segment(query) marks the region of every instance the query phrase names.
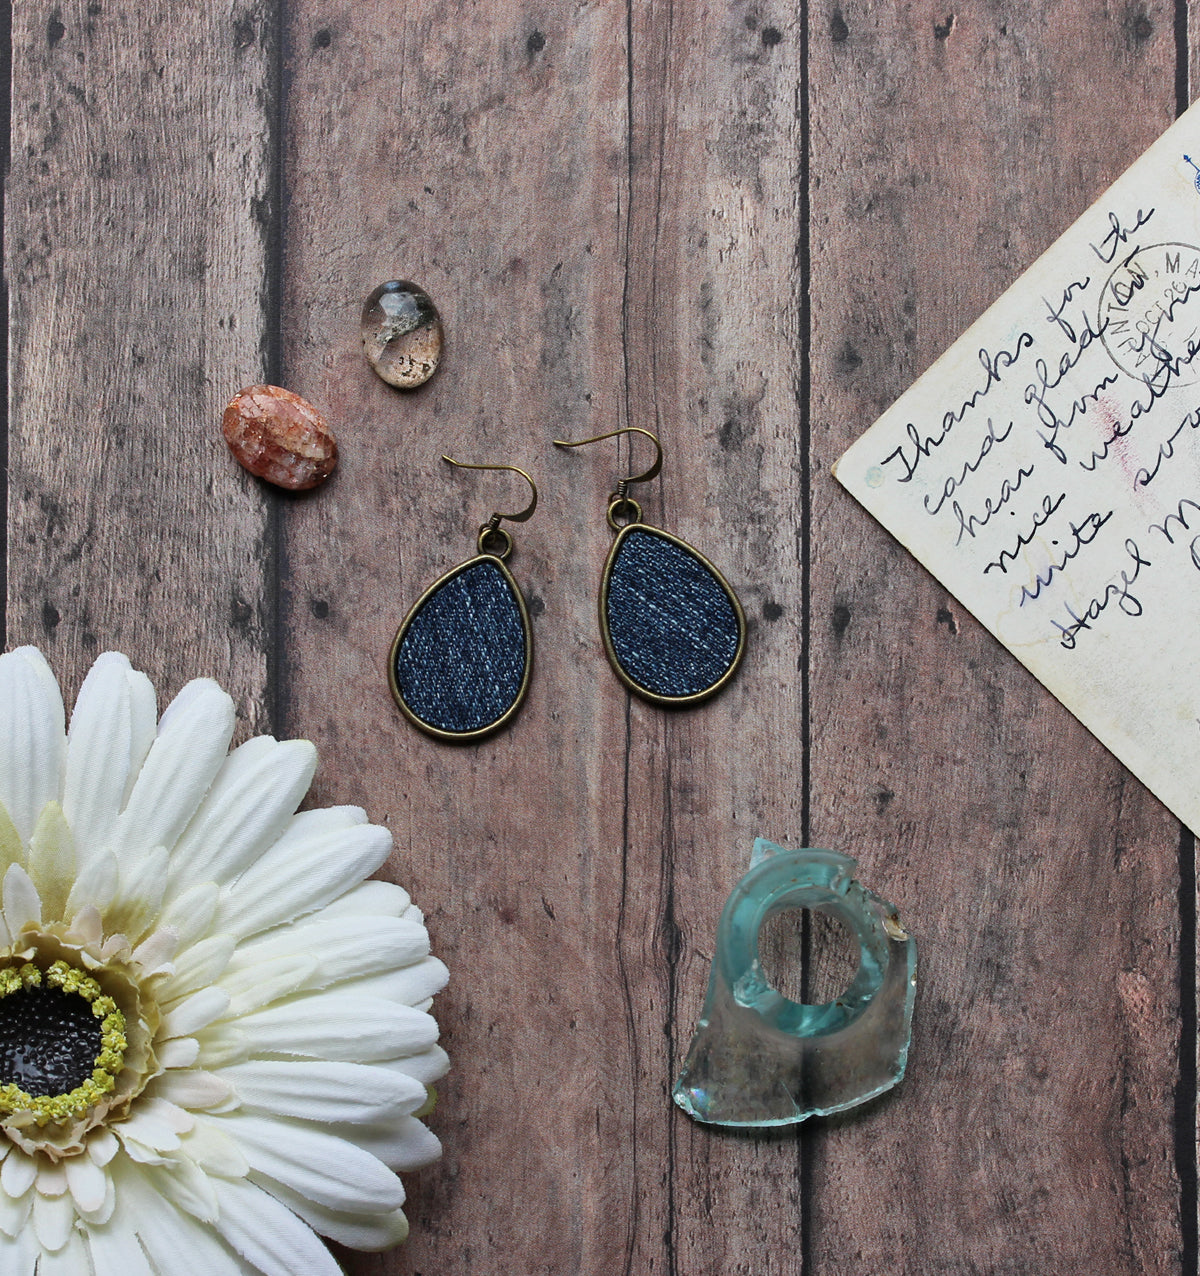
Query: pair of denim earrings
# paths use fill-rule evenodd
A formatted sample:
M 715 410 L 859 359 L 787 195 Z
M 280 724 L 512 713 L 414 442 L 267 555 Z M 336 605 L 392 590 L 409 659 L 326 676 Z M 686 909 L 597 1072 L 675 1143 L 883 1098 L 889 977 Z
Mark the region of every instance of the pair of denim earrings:
M 685 706 L 708 698 L 731 680 L 745 651 L 745 616 L 733 589 L 705 556 L 681 539 L 643 522 L 640 505 L 628 496 L 629 485 L 654 479 L 662 468 L 662 450 L 656 435 L 636 426 L 578 441 L 554 440 L 558 447 L 582 446 L 627 434 L 642 434 L 654 443 L 657 459 L 644 473 L 623 478 L 609 498 L 606 521 L 617 534 L 604 566 L 599 593 L 599 618 L 604 647 L 614 671 L 628 689 L 656 705 Z M 512 465 L 468 465 L 443 455 L 446 462 L 463 468 L 513 471 L 528 481 L 533 497 L 524 511 L 494 514 L 478 531 L 477 554 L 442 576 L 422 594 L 399 627 L 389 655 L 389 683 L 398 706 L 413 725 L 435 738 L 456 742 L 473 741 L 501 728 L 515 716 L 528 690 L 532 661 L 532 630 L 522 594 L 506 564 L 514 543 L 500 521 L 524 522 L 537 507 L 537 488 L 529 474 Z

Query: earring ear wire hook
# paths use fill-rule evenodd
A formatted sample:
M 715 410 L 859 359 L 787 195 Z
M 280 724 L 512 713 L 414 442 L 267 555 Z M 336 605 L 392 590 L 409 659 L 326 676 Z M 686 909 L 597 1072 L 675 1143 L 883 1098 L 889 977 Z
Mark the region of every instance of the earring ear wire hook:
M 487 526 L 492 530 L 497 530 L 500 521 L 523 522 L 528 520 L 536 510 L 538 502 L 538 493 L 535 482 L 527 472 L 517 466 L 502 464 L 476 464 L 460 462 L 443 453 L 442 459 L 453 466 L 468 469 L 494 471 L 510 471 L 519 474 L 529 485 L 532 495 L 530 503 L 524 510 L 514 513 L 494 512 Z
M 579 447 L 627 434 L 639 434 L 649 439 L 655 445 L 656 457 L 650 468 L 640 475 L 631 475 L 619 480 L 617 494 L 620 499 L 624 499 L 626 490 L 630 485 L 648 481 L 658 476 L 662 468 L 663 458 L 662 447 L 656 435 L 649 431 L 640 427 L 625 427 L 586 439 L 574 441 L 553 440 L 555 446 L 566 447 Z

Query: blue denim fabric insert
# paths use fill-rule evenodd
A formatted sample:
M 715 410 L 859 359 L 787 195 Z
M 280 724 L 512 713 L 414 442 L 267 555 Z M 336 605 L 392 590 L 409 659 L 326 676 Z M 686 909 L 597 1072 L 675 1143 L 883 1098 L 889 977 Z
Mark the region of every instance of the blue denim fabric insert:
M 607 603 L 607 624 L 616 658 L 630 679 L 657 696 L 682 697 L 700 694 L 713 686 L 727 673 L 737 657 L 740 634 L 737 614 L 722 584 L 699 558 L 652 530 L 639 528 L 626 533 L 610 570 Z
M 497 721 L 512 707 L 520 693 L 528 657 L 520 609 L 509 582 L 497 563 L 482 561 L 464 570 L 434 591 L 412 617 L 396 655 L 396 683 L 406 704 L 418 718 L 445 732 L 477 731 Z

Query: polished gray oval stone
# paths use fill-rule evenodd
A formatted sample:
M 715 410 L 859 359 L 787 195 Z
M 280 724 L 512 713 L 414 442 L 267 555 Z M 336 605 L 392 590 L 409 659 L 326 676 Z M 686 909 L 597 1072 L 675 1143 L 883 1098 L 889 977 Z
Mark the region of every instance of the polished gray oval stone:
M 439 364 L 443 346 L 443 328 L 437 308 L 424 290 L 410 281 L 396 280 L 384 283 L 373 290 L 364 303 L 361 321 L 361 333 L 367 360 L 384 381 L 399 388 L 410 389 L 421 385 L 433 375 Z

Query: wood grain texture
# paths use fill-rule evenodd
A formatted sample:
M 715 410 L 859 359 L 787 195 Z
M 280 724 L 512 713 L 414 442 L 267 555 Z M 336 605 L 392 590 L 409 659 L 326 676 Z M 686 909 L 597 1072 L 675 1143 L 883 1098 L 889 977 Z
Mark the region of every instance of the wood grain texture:
M 864 874 L 898 904 L 920 940 L 921 970 L 911 1078 L 870 1116 L 830 1123 L 813 1133 L 810 1255 L 818 1271 L 852 1253 L 863 1269 L 914 1272 L 1178 1272 L 1180 1188 L 1173 1157 L 1178 1020 L 1178 826 L 1073 719 L 826 477 L 834 459 L 1173 119 L 1174 51 L 1169 10 L 1142 20 L 1080 2 L 1038 13 L 960 12 L 953 23 L 916 20 L 907 8 L 848 4 L 812 23 L 813 219 L 813 837 L 860 850 Z
M 766 124 L 794 106 L 796 44 L 775 51 L 748 10 L 589 7 L 532 21 L 517 9 L 467 24 L 448 8 L 390 24 L 358 4 L 297 13 L 290 108 L 289 377 L 344 418 L 344 467 L 335 487 L 289 522 L 288 563 L 307 595 L 293 595 L 294 725 L 326 747 L 325 795 L 340 800 L 369 784 L 398 837 L 397 872 L 429 906 L 434 938 L 452 966 L 477 973 L 452 984 L 439 1009 L 455 1064 L 434 1122 L 447 1142 L 446 1164 L 417 1187 L 412 1270 L 500 1266 L 523 1271 L 751 1270 L 756 1254 L 782 1272 L 797 1242 L 795 1147 L 790 1141 L 714 1141 L 675 1113 L 666 1094 L 701 1001 L 716 913 L 768 811 L 780 837 L 798 836 L 796 635 L 799 618 L 792 258 L 798 229 L 795 190 L 778 203 L 766 194 L 795 182 L 795 138 Z M 549 444 L 631 423 L 658 430 L 666 450 L 665 478 L 642 498 L 648 517 L 701 546 L 735 582 L 751 615 L 751 649 L 740 681 L 715 703 L 674 717 L 628 699 L 605 664 L 594 617 L 599 572 L 610 541 L 604 505 L 629 451 L 610 445 L 566 456 Z M 398 721 L 380 667 L 392 630 L 422 586 L 470 552 L 475 528 L 512 490 L 438 470 L 441 450 L 461 458 L 527 464 L 544 493 L 537 518 L 518 532 L 513 568 L 528 590 L 537 639 L 534 687 L 515 727 L 469 750 L 434 746 Z M 355 305 L 375 283 L 394 274 L 418 279 L 443 309 L 449 344 L 441 372 L 419 394 L 398 395 L 376 381 L 361 360 Z M 767 1193 L 793 1205 L 764 1214 L 754 1204 Z M 345 159 L 334 172 L 320 160 L 332 144 Z M 767 680 L 766 715 L 751 696 Z M 328 668 L 331 631 L 340 666 Z
M 1155 801 L 831 480 L 834 459 L 1167 126 L 1186 92 L 1200 37 L 1188 7 L 1075 0 L 944 12 L 913 4 L 578 0 L 574 3 L 346 0 L 131 8 L 76 0 L 59 8 L 13 7 L 12 161 L 4 223 L 10 323 L 7 641 L 38 640 L 73 685 L 97 649 L 121 646 L 167 690 L 203 671 L 231 687 L 248 729 L 311 737 L 323 754 L 313 801 L 359 803 L 396 835 L 388 875 L 411 889 L 453 978 L 435 1008 L 453 1064 L 430 1122 L 446 1145 L 442 1162 L 408 1179 L 413 1237 L 390 1255 L 338 1255 L 358 1276 L 476 1272 L 792 1276 L 796 1273 L 1196 1273 L 1194 843 Z M 910 1076 L 896 1092 L 854 1114 L 775 1135 L 728 1135 L 689 1123 L 668 1096 L 703 998 L 718 913 L 758 834 L 847 850 L 918 935 L 921 980 Z M 632 425 L 661 434 L 663 477 L 635 492 L 649 521 L 693 542 L 728 575 L 750 618 L 749 653 L 736 682 L 707 706 L 673 715 L 629 698 L 606 665 L 595 619 L 608 493 L 643 453 L 622 441 L 562 454 L 550 442 Z M 425 585 L 473 552 L 478 524 L 524 492 L 506 477 L 450 471 L 439 453 L 528 467 L 543 496 L 509 563 L 530 604 L 536 647 L 532 691 L 513 728 L 474 747 L 442 746 L 412 731 L 390 702 L 384 662 L 396 626 Z M 219 435 L 221 407 L 245 383 L 274 379 L 314 402 L 338 436 L 341 465 L 323 489 L 276 498 L 235 468 Z M 362 359 L 358 309 L 373 285 L 397 276 L 423 285 L 443 312 L 448 346 L 434 381 L 410 394 L 383 385 Z M 778 938 L 780 955 L 830 937 Z
M 249 729 L 265 729 L 264 690 L 270 619 L 264 572 L 267 519 L 263 494 L 233 463 L 213 425 L 234 390 L 263 378 L 265 227 L 268 217 L 270 64 L 254 34 L 267 24 L 266 6 L 216 5 L 191 15 L 156 5 L 134 10 L 80 2 L 56 7 L 18 3 L 13 10 L 12 169 L 7 188 L 6 247 L 10 302 L 10 361 L 8 642 L 39 642 L 68 684 L 76 683 L 99 650 L 121 648 L 167 692 L 194 673 L 215 675 L 233 692 Z

